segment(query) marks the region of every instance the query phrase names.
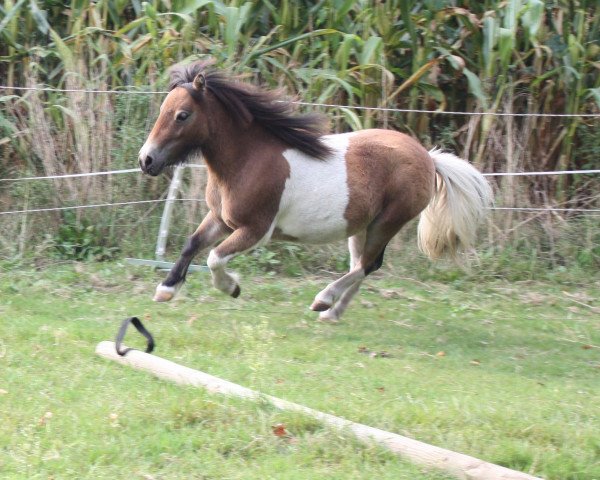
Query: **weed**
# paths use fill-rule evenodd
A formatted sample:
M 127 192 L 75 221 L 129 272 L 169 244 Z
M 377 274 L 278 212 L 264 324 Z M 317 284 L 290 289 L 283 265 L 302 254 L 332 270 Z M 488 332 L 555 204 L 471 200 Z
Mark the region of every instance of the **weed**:
M 85 219 L 78 220 L 72 212 L 67 211 L 56 235 L 47 234 L 46 239 L 47 243 L 51 248 L 57 258 L 68 260 L 87 261 L 103 261 L 114 259 L 119 252 L 119 248 L 114 246 L 107 246 L 106 239 L 101 233 L 100 229 Z

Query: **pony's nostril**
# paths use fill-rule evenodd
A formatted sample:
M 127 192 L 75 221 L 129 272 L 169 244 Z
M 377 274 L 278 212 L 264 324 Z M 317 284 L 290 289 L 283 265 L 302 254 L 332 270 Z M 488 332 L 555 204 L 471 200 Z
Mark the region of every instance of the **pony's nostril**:
M 153 160 L 152 156 L 148 155 L 140 155 L 139 158 L 139 165 L 142 170 L 142 171 L 147 172 L 153 163 L 154 158 Z

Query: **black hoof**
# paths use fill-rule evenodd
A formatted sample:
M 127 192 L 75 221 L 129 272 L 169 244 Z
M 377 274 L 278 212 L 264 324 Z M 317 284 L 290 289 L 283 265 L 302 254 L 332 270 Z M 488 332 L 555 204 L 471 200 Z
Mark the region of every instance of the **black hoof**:
M 316 301 L 310 306 L 311 310 L 319 312 L 325 311 L 331 308 L 331 305 L 325 303 L 321 301 Z
M 240 288 L 237 284 L 235 289 L 231 294 L 231 295 L 233 298 L 237 298 L 240 294 L 241 293 L 241 289 Z

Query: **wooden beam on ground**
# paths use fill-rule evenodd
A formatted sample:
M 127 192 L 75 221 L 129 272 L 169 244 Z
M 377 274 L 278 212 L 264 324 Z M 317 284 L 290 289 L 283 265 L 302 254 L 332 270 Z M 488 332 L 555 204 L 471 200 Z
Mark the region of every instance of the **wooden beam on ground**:
M 186 367 L 156 356 L 135 350 L 130 351 L 123 358 L 116 353 L 114 342 L 105 341 L 98 344 L 95 352 L 100 356 L 137 369 L 146 371 L 160 378 L 184 385 L 190 385 L 204 388 L 210 392 L 257 400 L 267 400 L 279 409 L 303 413 L 337 429 L 352 432 L 359 440 L 371 444 L 376 443 L 381 445 L 405 459 L 421 466 L 442 470 L 464 480 L 542 480 L 528 474 L 512 470 L 468 456 L 375 428 L 353 422 L 288 401 L 263 394 L 203 372 Z

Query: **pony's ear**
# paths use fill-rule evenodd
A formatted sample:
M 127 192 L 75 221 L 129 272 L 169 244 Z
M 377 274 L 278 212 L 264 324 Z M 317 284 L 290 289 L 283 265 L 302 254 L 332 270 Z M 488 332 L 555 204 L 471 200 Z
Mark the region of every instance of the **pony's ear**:
M 206 85 L 206 81 L 205 77 L 203 73 L 198 73 L 195 77 L 193 81 L 193 88 L 199 92 L 202 93 L 204 92 Z

